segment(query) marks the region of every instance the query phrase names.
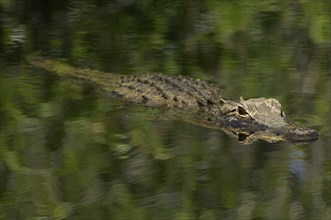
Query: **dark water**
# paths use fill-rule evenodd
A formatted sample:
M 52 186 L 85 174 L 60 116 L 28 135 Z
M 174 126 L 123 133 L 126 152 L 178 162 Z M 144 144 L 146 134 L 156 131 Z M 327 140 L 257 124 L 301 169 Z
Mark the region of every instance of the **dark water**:
M 3 1 L 0 5 L 1 124 L 0 175 L 1 219 L 232 219 L 289 219 L 326 220 L 331 218 L 330 85 L 330 30 L 329 21 L 330 9 L 328 1 L 211 1 L 20 1 Z M 260 141 L 248 146 L 239 144 L 236 140 L 219 131 L 198 127 L 184 122 L 169 120 L 166 113 L 127 105 L 111 100 L 98 99 L 91 90 L 30 66 L 24 61 L 26 56 L 36 52 L 81 67 L 126 74 L 149 72 L 160 72 L 171 75 L 182 74 L 210 81 L 225 89 L 224 96 L 233 98 L 268 97 L 277 98 L 292 121 L 301 126 L 314 128 L 320 132 L 320 140 L 311 144 L 268 143 Z

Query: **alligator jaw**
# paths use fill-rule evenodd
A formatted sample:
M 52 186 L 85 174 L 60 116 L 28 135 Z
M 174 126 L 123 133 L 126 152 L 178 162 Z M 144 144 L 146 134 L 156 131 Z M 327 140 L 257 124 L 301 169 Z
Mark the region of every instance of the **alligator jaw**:
M 237 136 L 240 143 L 246 144 L 250 144 L 258 140 L 263 140 L 268 142 L 271 143 L 282 141 L 286 141 L 290 143 L 308 143 L 316 141 L 319 137 L 319 133 L 316 131 L 312 129 L 306 128 L 294 128 L 290 129 L 286 127 L 282 127 L 284 128 L 273 128 L 271 129 L 269 128 L 265 130 L 255 130 L 257 131 L 251 133 L 246 131 L 243 127 L 238 133 L 239 128 L 236 132 L 231 131 Z
M 280 127 L 270 127 L 259 123 L 253 120 L 248 119 L 238 118 L 235 116 L 224 116 L 219 120 L 218 127 L 219 129 L 223 130 L 227 133 L 231 133 L 237 136 L 240 143 L 245 144 L 250 144 L 258 140 L 263 140 L 272 143 L 280 141 L 286 141 L 290 143 L 305 143 L 317 141 L 319 137 L 319 133 L 313 129 L 296 127 L 292 125 L 286 124 L 286 126 Z

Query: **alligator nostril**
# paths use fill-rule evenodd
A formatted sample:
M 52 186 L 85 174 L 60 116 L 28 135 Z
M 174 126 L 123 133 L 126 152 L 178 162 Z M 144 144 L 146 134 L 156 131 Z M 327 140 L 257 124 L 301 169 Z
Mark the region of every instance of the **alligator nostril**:
M 216 104 L 212 101 L 208 99 L 207 101 L 207 105 L 213 105 Z

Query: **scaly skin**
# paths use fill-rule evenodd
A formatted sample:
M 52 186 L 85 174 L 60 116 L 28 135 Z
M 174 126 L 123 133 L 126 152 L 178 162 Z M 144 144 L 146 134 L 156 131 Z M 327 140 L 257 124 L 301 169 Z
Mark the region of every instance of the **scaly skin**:
M 68 76 L 80 82 L 91 84 L 100 91 L 103 97 L 117 98 L 140 105 L 150 107 L 166 109 L 181 113 L 180 119 L 196 124 L 200 126 L 223 130 L 227 133 L 236 135 L 240 142 L 247 144 L 251 143 L 259 139 L 271 142 L 281 141 L 298 142 L 306 142 L 317 141 L 319 134 L 315 131 L 308 128 L 298 128 L 288 123 L 284 113 L 278 100 L 271 98 L 256 98 L 245 100 L 241 97 L 239 101 L 225 100 L 220 95 L 220 89 L 204 81 L 187 77 L 179 76 L 173 77 L 160 74 L 128 75 L 121 75 L 103 72 L 87 69 L 76 68 L 63 63 L 34 56 L 31 56 L 26 59 L 33 66 L 44 69 L 57 75 Z

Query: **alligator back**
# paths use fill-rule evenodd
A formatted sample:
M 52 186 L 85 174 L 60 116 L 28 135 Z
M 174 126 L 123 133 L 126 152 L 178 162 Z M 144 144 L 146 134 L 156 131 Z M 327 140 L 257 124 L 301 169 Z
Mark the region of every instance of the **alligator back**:
M 212 105 L 220 101 L 220 89 L 204 81 L 182 76 L 176 76 L 176 77 L 159 74 L 129 75 L 121 75 L 103 72 L 89 69 L 77 68 L 53 60 L 49 60 L 34 56 L 30 56 L 27 60 L 32 65 L 63 76 L 68 76 L 78 81 L 94 85 L 97 90 L 101 91 L 101 95 L 105 97 L 119 98 L 127 101 L 132 102 L 146 106 L 159 107 L 165 107 L 171 109 L 194 109 L 195 111 L 201 107 Z

